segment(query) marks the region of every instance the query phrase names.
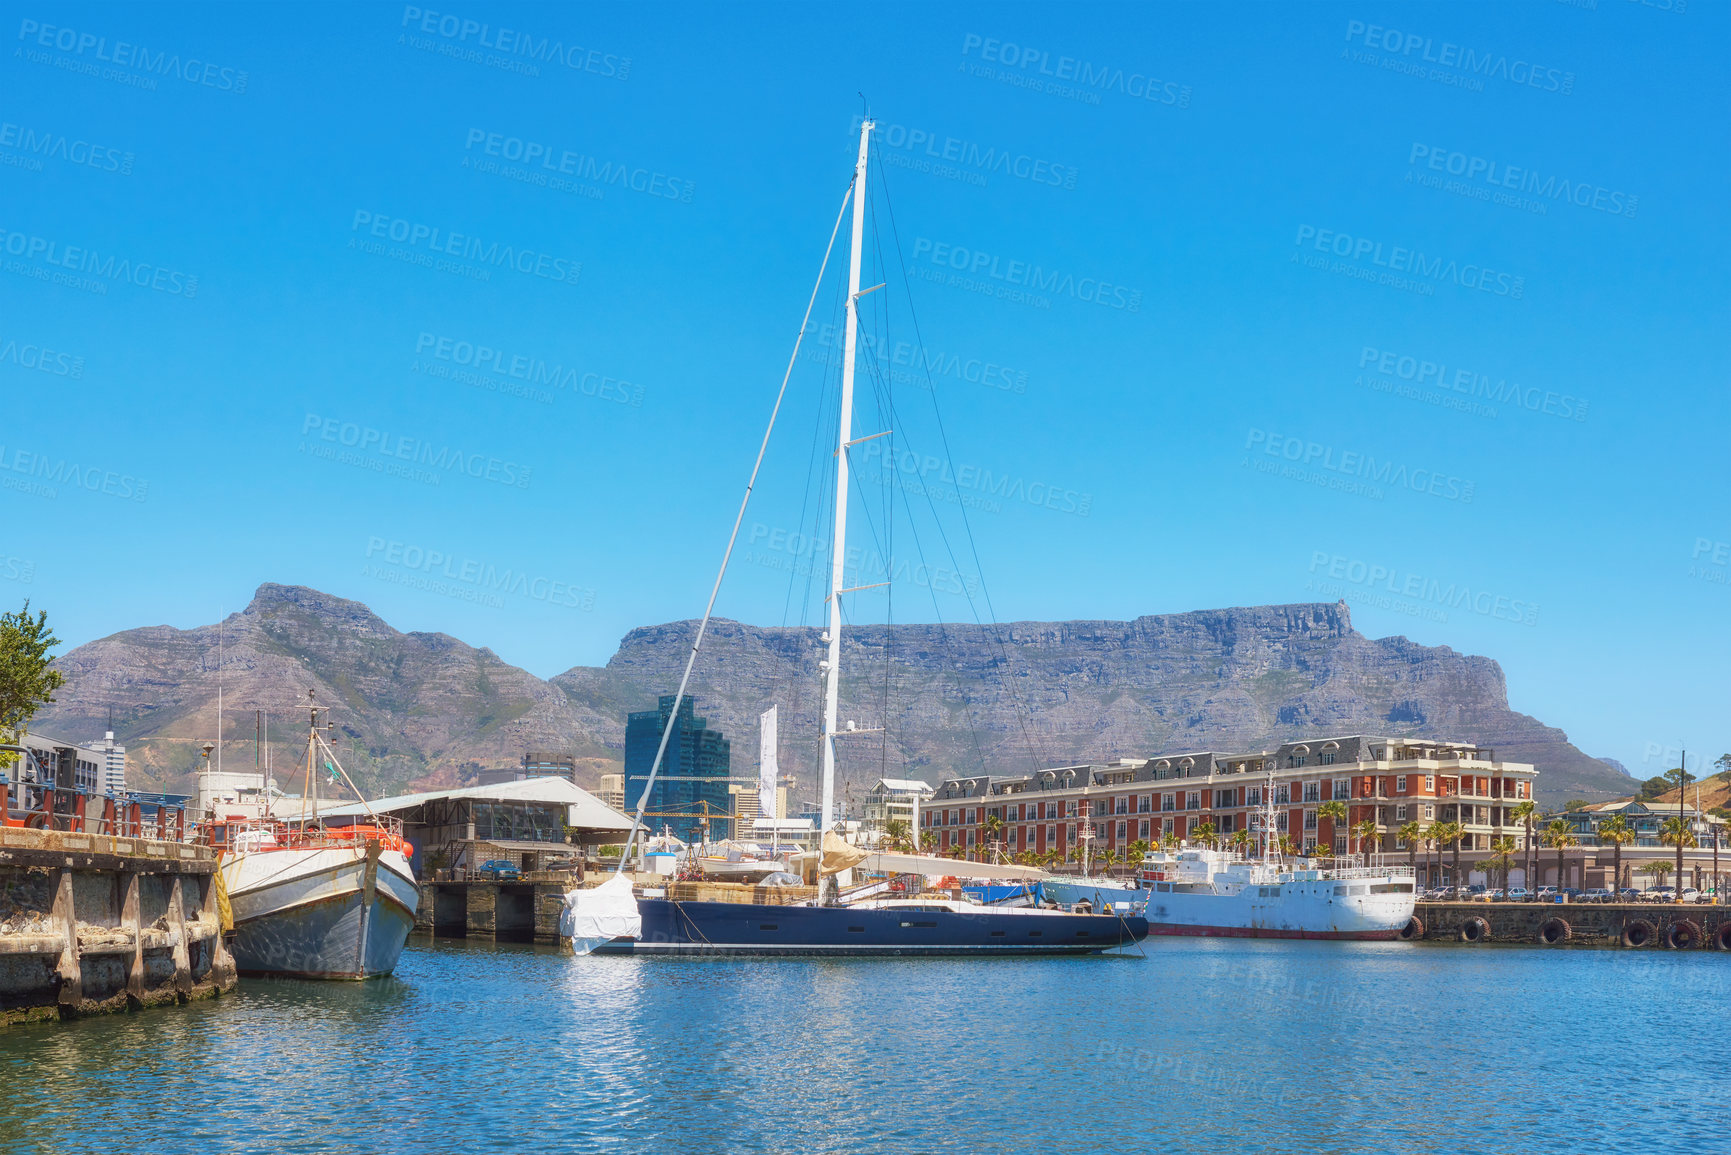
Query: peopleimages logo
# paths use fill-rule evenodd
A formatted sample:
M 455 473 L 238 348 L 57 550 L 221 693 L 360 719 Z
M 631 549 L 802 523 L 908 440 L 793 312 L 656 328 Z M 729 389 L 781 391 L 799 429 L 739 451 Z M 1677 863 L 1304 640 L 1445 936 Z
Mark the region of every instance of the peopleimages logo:
M 1418 183 L 1434 183 L 1426 179 L 1427 173 L 1439 173 L 1458 178 L 1474 191 L 1486 198 L 1501 196 L 1515 207 L 1524 207 L 1522 195 L 1534 197 L 1542 210 L 1546 202 L 1559 202 L 1627 218 L 1636 217 L 1639 200 L 1636 196 L 1588 182 L 1573 181 L 1553 174 L 1545 176 L 1530 168 L 1502 164 L 1495 160 L 1450 150 L 1444 147 L 1414 142 L 1409 153 L 1407 182 L 1415 180 L 1413 169 L 1423 169 L 1418 174 Z M 1452 192 L 1439 178 L 1433 185 Z
M 1448 609 L 1464 610 L 1483 616 L 1528 626 L 1536 625 L 1539 609 L 1535 603 L 1482 589 L 1475 589 L 1465 582 L 1443 582 L 1419 574 L 1322 551 L 1313 551 L 1310 564 L 1310 573 L 1400 597 L 1415 599 Z
M 399 466 L 405 477 L 437 484 L 442 476 L 455 473 L 516 488 L 528 488 L 533 467 L 446 445 L 436 447 L 426 440 L 401 435 L 308 412 L 303 419 L 302 435 L 313 434 L 318 441 L 352 451 L 355 461 L 336 458 L 340 463 L 362 465 L 378 472 L 400 472 L 383 468 L 387 465 Z M 324 447 L 302 443 L 302 451 L 323 457 L 336 457 L 334 451 L 318 452 Z M 402 463 L 425 467 L 433 473 L 411 469 Z
M 618 404 L 641 407 L 644 393 L 643 386 L 599 373 L 557 363 L 551 365 L 544 359 L 479 343 L 423 331 L 416 337 L 415 354 L 477 374 L 477 381 L 464 380 L 453 371 L 450 375 L 466 384 L 479 384 L 493 391 L 516 393 L 536 400 L 551 399 L 551 395 L 538 395 L 537 387 L 562 390 Z M 508 382 L 521 383 L 521 389 L 503 387 Z
M 918 237 L 913 245 L 913 259 L 916 263 L 922 260 L 939 268 L 953 270 L 968 279 L 988 284 L 993 282 L 1016 291 L 1064 296 L 1083 302 L 1129 312 L 1140 312 L 1142 291 L 1087 276 L 1078 277 L 1072 273 L 960 246 Z
M 1415 468 L 1359 451 L 1340 451 L 1331 446 L 1256 428 L 1248 430 L 1244 449 L 1259 450 L 1263 455 L 1293 463 L 1302 470 L 1316 469 L 1337 477 L 1393 488 L 1400 488 L 1465 503 L 1472 503 L 1475 489 L 1473 481 L 1425 467 Z
M 1016 70 L 1008 75 L 995 78 L 1071 98 L 1082 97 L 1090 104 L 1100 104 L 1100 92 L 1114 92 L 1133 99 L 1183 108 L 1190 105 L 1191 87 L 1142 72 L 1061 55 L 1055 57 L 1045 49 L 970 33 L 964 36 L 962 56 Z
M 18 159 L 31 161 L 30 168 L 40 171 L 42 159 L 52 159 L 105 172 L 131 175 L 134 153 L 114 147 L 31 127 L 8 122 L 0 122 L 0 148 L 16 150 L 23 155 Z
M 453 49 L 445 55 L 459 55 L 470 45 L 502 54 L 506 61 L 522 66 L 533 75 L 540 74 L 533 64 L 557 64 L 568 70 L 624 81 L 628 79 L 632 62 L 630 57 L 618 56 L 549 37 L 504 27 L 494 28 L 489 24 L 447 13 L 405 6 L 400 27 L 440 38 L 449 43 L 437 47 Z M 411 39 L 411 47 L 430 48 L 436 45 L 415 42 Z M 472 58 L 486 62 L 476 52 Z
M 56 350 L 44 344 L 18 340 L 10 337 L 0 338 L 0 364 L 13 364 L 21 368 L 75 379 L 83 376 L 84 356 Z
M 30 45 L 162 78 L 174 78 L 190 84 L 238 94 L 246 92 L 249 74 L 245 71 L 165 51 L 153 52 L 146 46 L 116 40 L 111 46 L 106 37 L 23 18 L 17 39 Z
M 953 164 L 987 175 L 993 174 L 1025 180 L 1031 183 L 1071 189 L 1076 188 L 1077 170 L 1074 166 L 1048 161 L 1011 148 L 980 144 L 921 128 L 912 128 L 899 124 L 878 122 L 877 137 L 882 147 L 906 153 L 940 165 Z M 858 134 L 864 118 L 855 115 L 849 134 Z
M 495 241 L 489 243 L 476 236 L 363 210 L 356 210 L 351 225 L 351 232 L 397 244 L 409 246 L 408 257 L 420 256 L 422 260 L 409 262 L 436 265 L 436 257 L 445 256 L 533 276 L 557 283 L 576 284 L 581 274 L 582 263 L 525 246 L 521 247 Z
M 39 262 L 48 269 L 37 268 L 33 275 L 24 264 L 12 270 L 99 294 L 106 294 L 109 284 L 119 282 L 189 299 L 196 297 L 199 284 L 197 276 L 149 262 L 144 262 L 78 245 L 66 245 L 57 240 L 0 228 L 0 253 L 30 262 Z
M 1298 227 L 1294 243 L 1300 251 L 1307 248 L 1351 262 L 1367 280 L 1385 276 L 1399 280 L 1417 278 L 1419 284 L 1449 283 L 1511 299 L 1522 299 L 1525 277 L 1495 270 L 1475 263 L 1460 263 L 1451 258 L 1429 256 L 1421 250 L 1383 243 L 1364 237 L 1305 224 Z M 1316 258 L 1302 259 L 1301 252 L 1294 252 L 1292 260 L 1315 267 Z
M 408 572 L 399 573 L 364 567 L 362 575 L 501 608 L 503 594 L 516 595 L 557 607 L 592 611 L 597 591 L 572 582 L 545 577 L 410 543 L 369 536 L 364 557 Z M 457 587 L 444 587 L 446 583 L 458 583 Z
M 69 459 L 55 459 L 48 454 L 22 449 L 11 449 L 0 443 L 0 473 L 17 476 L 0 476 L 0 486 L 53 499 L 59 494 L 52 486 L 61 486 L 137 502 L 147 500 L 149 485 L 148 481 L 102 467 L 79 463 Z
M 1497 80 L 1563 95 L 1572 95 L 1575 73 L 1490 51 L 1480 51 L 1447 41 L 1437 42 L 1432 37 L 1352 20 L 1347 24 L 1346 39 L 1349 44 L 1358 43 L 1368 50 L 1389 54 L 1393 58 L 1381 62 L 1383 67 L 1398 71 L 1421 71 L 1418 65 L 1429 64 L 1479 82 Z
M 694 193 L 694 182 L 657 171 L 610 160 L 601 161 L 593 156 L 545 143 L 471 127 L 467 133 L 464 150 L 542 170 L 531 174 L 529 183 L 540 184 L 553 177 L 567 177 L 636 192 L 652 197 L 690 203 Z M 466 155 L 465 168 L 470 163 Z
M 1490 375 L 1459 367 L 1451 373 L 1446 363 L 1364 345 L 1361 351 L 1359 368 L 1373 368 L 1376 374 L 1470 398 L 1516 407 L 1532 412 L 1580 422 L 1587 419 L 1590 402 L 1570 394 L 1528 386 L 1504 378 L 1493 381 Z

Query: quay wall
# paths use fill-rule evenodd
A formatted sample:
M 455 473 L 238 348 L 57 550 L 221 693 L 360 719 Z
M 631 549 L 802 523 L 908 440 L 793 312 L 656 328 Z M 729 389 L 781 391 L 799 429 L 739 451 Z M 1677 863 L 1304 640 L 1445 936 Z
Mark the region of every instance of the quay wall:
M 564 872 L 534 872 L 516 880 L 467 879 L 463 880 L 422 880 L 414 933 L 450 937 L 492 938 L 510 941 L 559 942 L 558 925 L 566 891 L 578 883 Z
M 1414 915 L 1423 925 L 1424 942 L 1451 942 L 1469 946 L 1488 943 L 1541 945 L 1547 947 L 1731 951 L 1731 907 L 1710 905 L 1630 903 L 1592 904 L 1445 902 L 1419 902 Z
M 235 988 L 235 967 L 223 940 L 216 892 L 215 855 L 207 848 L 175 842 L 64 831 L 0 827 L 0 1026 L 149 1007 L 215 996 Z

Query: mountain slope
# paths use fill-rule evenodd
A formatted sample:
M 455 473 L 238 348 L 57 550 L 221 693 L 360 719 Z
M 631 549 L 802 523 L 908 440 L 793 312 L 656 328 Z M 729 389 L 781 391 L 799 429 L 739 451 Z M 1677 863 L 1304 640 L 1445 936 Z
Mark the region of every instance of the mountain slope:
M 1574 748 L 1560 731 L 1509 709 L 1502 669 L 1492 660 L 1394 638 L 1368 639 L 1354 631 L 1345 604 L 1302 604 L 1198 611 L 1121 621 L 1017 622 L 994 629 L 930 625 L 852 627 L 844 635 L 842 719 L 886 731 L 843 741 L 840 781 L 857 796 L 877 775 L 1015 774 L 1050 765 L 1196 749 L 1259 750 L 1292 738 L 1358 732 L 1462 738 L 1492 744 L 1502 758 L 1538 764 L 1543 801 L 1628 794 L 1629 778 Z M 626 716 L 675 689 L 697 623 L 675 622 L 632 630 L 605 667 L 576 667 L 547 682 L 446 634 L 397 632 L 362 604 L 301 587 L 265 584 L 245 610 L 222 622 L 227 765 L 253 764 L 254 709 L 270 710 L 272 762 L 286 789 L 304 737 L 306 690 L 335 708 L 332 740 L 352 775 L 370 791 L 455 783 L 482 765 L 515 761 L 525 750 L 564 750 L 585 757 L 590 779 L 619 762 Z M 118 737 L 130 746 L 134 785 L 185 789 L 216 726 L 217 625 L 182 630 L 161 626 L 130 630 L 78 647 L 57 661 L 69 682 L 33 725 L 37 730 L 83 741 L 101 733 L 112 705 Z M 773 701 L 781 705 L 782 764 L 806 799 L 814 789 L 820 695 L 818 630 L 763 628 L 719 619 L 712 626 L 693 684 L 698 711 L 733 739 L 737 773 L 754 767 L 758 713 Z

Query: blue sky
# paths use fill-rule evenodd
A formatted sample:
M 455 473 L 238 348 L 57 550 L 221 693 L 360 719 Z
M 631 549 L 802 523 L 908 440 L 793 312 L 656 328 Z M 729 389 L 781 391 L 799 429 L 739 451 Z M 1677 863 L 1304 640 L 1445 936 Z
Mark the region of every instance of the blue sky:
M 301 583 L 367 602 L 398 628 L 449 632 L 542 675 L 605 660 L 628 628 L 698 614 L 847 181 L 863 97 L 880 124 L 866 278 L 888 283 L 867 314 L 883 371 L 862 374 L 861 434 L 884 422 L 873 380 L 894 394 L 897 474 L 864 449 L 858 543 L 894 520 L 895 586 L 853 597 L 853 620 L 969 620 L 982 574 L 998 619 L 1086 619 L 1346 597 L 1359 629 L 1497 658 L 1513 703 L 1645 777 L 1674 762 L 1667 749 L 1730 750 L 1725 660 L 1731 611 L 1727 358 L 1727 6 L 1587 0 L 1509 5 L 686 7 L 5 5 L 0 74 L 0 379 L 8 397 L 0 491 L 7 532 L 0 596 L 45 606 L 68 644 L 142 624 L 196 625 L 243 606 L 261 581 Z M 821 397 L 834 376 L 837 254 L 719 613 L 764 624 L 816 620 L 800 533 L 824 534 Z M 936 412 L 912 349 L 935 365 Z

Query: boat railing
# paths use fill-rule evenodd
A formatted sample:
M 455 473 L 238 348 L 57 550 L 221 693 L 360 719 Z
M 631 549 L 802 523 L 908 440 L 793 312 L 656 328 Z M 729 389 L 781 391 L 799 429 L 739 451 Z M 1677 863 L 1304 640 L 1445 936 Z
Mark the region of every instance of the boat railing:
M 197 842 L 197 825 L 188 821 L 184 807 L 170 802 L 168 796 L 128 793 L 99 795 L 85 790 L 30 782 L 13 782 L 8 775 L 0 774 L 0 789 L 5 793 L 4 825 L 10 826 L 171 842 Z
M 736 883 L 700 882 L 669 882 L 666 888 L 666 897 L 673 901 L 696 902 L 728 902 L 764 906 L 807 905 L 818 893 L 817 888 L 809 886 L 767 886 Z
M 407 851 L 408 844 L 404 838 L 402 820 L 392 815 L 380 815 L 349 825 L 328 825 L 313 821 L 270 819 L 233 819 L 198 824 L 200 828 L 199 841 L 220 849 L 264 850 L 269 849 L 346 849 L 362 847 L 369 841 L 379 841 L 387 847 Z
M 1340 880 L 1393 877 L 1410 878 L 1415 875 L 1412 867 L 1401 865 L 1371 865 L 1373 866 L 1333 868 L 1321 872 L 1325 877 Z

